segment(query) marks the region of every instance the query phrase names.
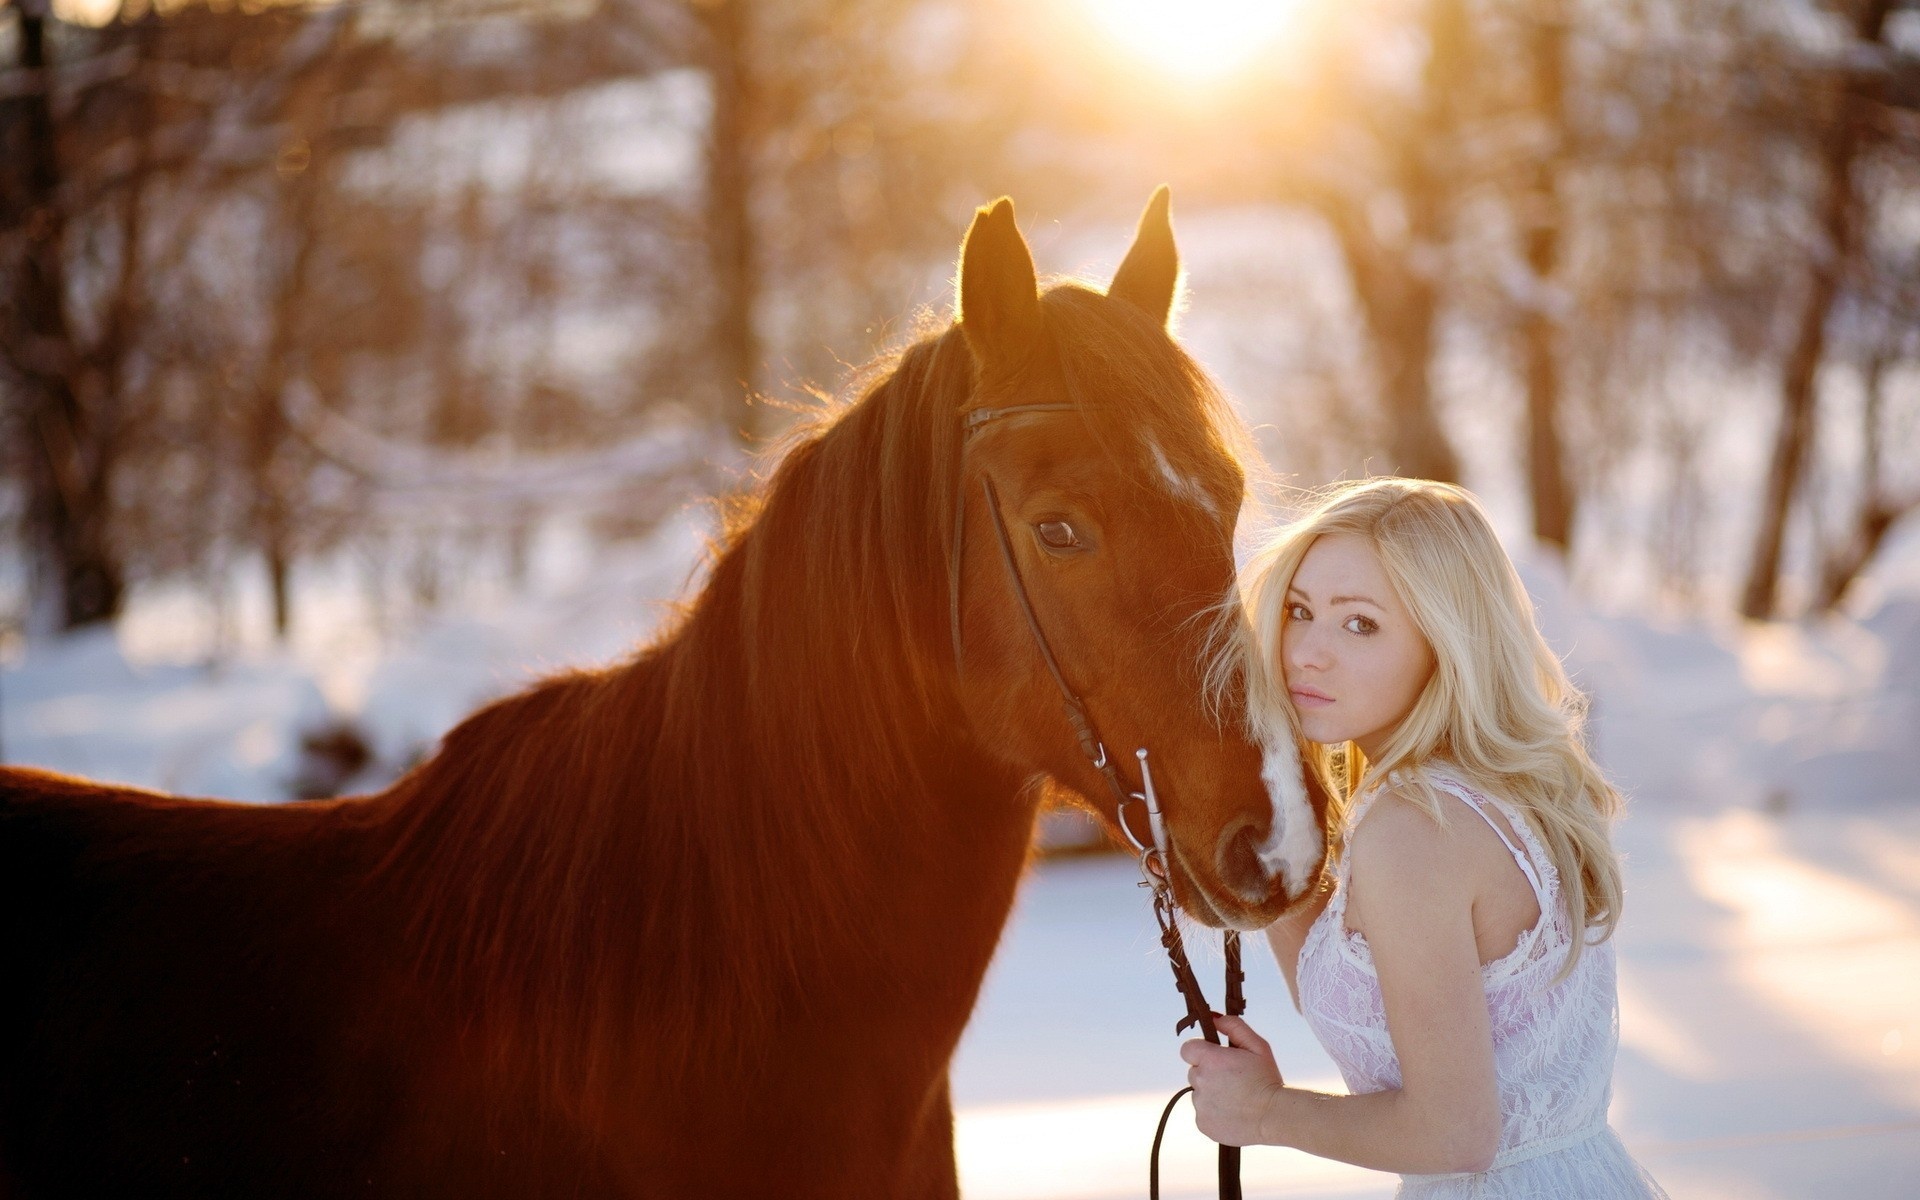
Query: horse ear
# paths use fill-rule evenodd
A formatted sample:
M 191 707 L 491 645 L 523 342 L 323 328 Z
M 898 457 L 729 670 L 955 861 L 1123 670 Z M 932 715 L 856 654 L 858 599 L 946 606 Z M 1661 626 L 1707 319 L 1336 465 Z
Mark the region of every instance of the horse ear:
M 1153 194 L 1139 222 L 1135 240 L 1111 282 L 1107 295 L 1132 302 L 1160 324 L 1166 324 L 1170 312 L 1179 270 L 1179 261 L 1169 219 L 1170 193 L 1168 187 L 1162 184 Z
M 1030 251 L 1016 224 L 1012 201 L 1004 196 L 988 207 L 978 209 L 962 246 L 958 292 L 959 322 L 968 344 L 980 365 L 1016 365 L 1025 355 L 1041 327 L 1037 278 Z

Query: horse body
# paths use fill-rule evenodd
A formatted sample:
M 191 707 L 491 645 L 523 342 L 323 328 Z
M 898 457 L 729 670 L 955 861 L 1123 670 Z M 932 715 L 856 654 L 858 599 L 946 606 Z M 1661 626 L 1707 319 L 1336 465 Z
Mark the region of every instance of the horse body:
M 381 795 L 262 808 L 165 797 L 17 769 L 0 776 L 0 1195 L 358 1196 L 939 1197 L 957 1194 L 946 1072 L 1011 906 L 1044 786 L 1080 794 L 1112 824 L 1124 817 L 1076 742 L 1008 589 L 1027 586 L 1060 656 L 1117 749 L 1152 742 L 1172 833 L 1171 884 L 1199 918 L 1255 928 L 1312 885 L 1325 798 L 1307 793 L 1289 737 L 1259 737 L 1246 699 L 1207 688 L 1233 583 L 1230 537 L 1241 477 L 1215 439 L 1198 375 L 1163 334 L 1174 266 L 1138 260 L 1149 223 L 1107 297 L 1069 286 L 1041 296 L 1006 203 L 977 217 L 963 256 L 964 324 L 916 345 L 855 405 L 784 457 L 758 508 L 736 522 L 701 594 L 671 630 L 623 666 L 550 678 L 475 713 L 447 735 L 438 753 Z M 1010 417 L 967 450 L 960 424 L 968 405 L 1051 399 L 1046 415 Z
M 235 1194 L 284 1172 L 295 1195 L 305 1177 L 330 1174 L 383 1122 L 375 1047 L 351 1048 L 382 1023 L 356 1002 L 382 994 L 375 976 L 392 959 L 366 950 L 391 937 L 370 926 L 347 896 L 361 864 L 338 805 L 251 809 L 103 788 L 32 771 L 0 771 L 0 973 L 7 979 L 0 1047 L 0 1177 L 9 1196 L 99 1193 Z
M 815 935 L 790 955 L 786 977 L 762 980 L 758 1019 L 739 1020 L 738 997 L 716 988 L 710 1018 L 687 1013 L 669 964 L 634 955 L 608 1004 L 636 1017 L 622 1034 L 581 1039 L 557 1081 L 499 1042 L 526 1036 L 529 1021 L 584 1019 L 542 1009 L 540 995 L 490 999 L 470 964 L 420 963 L 404 922 L 420 903 L 419 879 L 392 862 L 408 808 L 434 771 L 387 796 L 262 808 L 162 797 L 17 769 L 0 770 L 0 867 L 7 920 L 0 974 L 29 986 L 7 992 L 0 1147 L 7 1196 L 100 1194 L 258 1196 L 265 1180 L 278 1196 L 757 1195 L 774 1179 L 786 1196 L 938 1196 L 952 1191 L 951 1125 L 944 1078 L 1023 866 L 1034 797 L 993 763 L 951 758 L 948 791 L 897 804 L 913 840 L 879 834 L 849 849 L 841 906 L 806 915 Z M 744 963 L 765 952 L 752 930 L 710 948 L 714 960 Z M 450 747 L 515 711 L 510 701 L 450 735 Z M 597 1071 L 606 1081 L 584 1098 L 581 1080 Z M 684 909 L 658 895 L 641 903 Z

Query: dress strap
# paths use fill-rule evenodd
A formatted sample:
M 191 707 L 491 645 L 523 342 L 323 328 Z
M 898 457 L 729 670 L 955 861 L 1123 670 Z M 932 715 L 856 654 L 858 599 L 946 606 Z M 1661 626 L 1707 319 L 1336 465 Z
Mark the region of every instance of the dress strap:
M 1513 825 L 1515 836 L 1526 836 L 1520 824 L 1524 819 L 1506 805 L 1478 793 L 1459 780 L 1439 771 L 1427 771 L 1426 776 L 1435 786 L 1460 800 L 1485 821 L 1513 857 L 1533 891 L 1543 914 L 1548 912 L 1551 901 L 1537 865 L 1524 847 L 1488 813 L 1484 804 L 1491 803 L 1497 807 L 1502 818 Z M 1363 788 L 1343 822 L 1343 836 L 1349 837 L 1367 811 L 1386 787 L 1376 784 Z M 1351 858 L 1343 850 L 1336 877 L 1341 884 L 1346 883 Z M 1382 783 L 1390 785 L 1404 782 L 1402 772 L 1396 769 Z
M 1534 892 L 1543 915 L 1547 913 L 1550 901 L 1536 866 L 1526 852 L 1487 811 L 1483 804 L 1484 798 L 1457 781 L 1439 775 L 1429 776 L 1438 787 L 1459 799 L 1482 818 L 1510 852 Z M 1503 805 L 1500 809 L 1502 818 L 1513 823 L 1518 817 Z M 1514 832 L 1517 836 L 1520 832 L 1517 827 Z

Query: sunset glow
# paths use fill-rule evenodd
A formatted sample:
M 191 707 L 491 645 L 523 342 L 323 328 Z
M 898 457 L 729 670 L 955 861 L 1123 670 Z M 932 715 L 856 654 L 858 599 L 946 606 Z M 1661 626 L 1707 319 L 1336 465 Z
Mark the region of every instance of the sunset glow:
M 1170 72 L 1194 80 L 1222 77 L 1241 69 L 1283 40 L 1300 18 L 1307 0 L 1080 0 L 1091 20 L 1128 53 Z

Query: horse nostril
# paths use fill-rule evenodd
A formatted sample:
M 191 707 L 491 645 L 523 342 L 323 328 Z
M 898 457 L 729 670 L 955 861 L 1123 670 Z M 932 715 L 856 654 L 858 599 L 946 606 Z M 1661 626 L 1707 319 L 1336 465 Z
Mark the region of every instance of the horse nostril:
M 1219 840 L 1216 856 L 1216 868 L 1221 881 L 1241 898 L 1251 903 L 1259 903 L 1268 897 L 1271 886 L 1258 852 L 1263 832 L 1252 822 L 1244 822 L 1224 833 Z

